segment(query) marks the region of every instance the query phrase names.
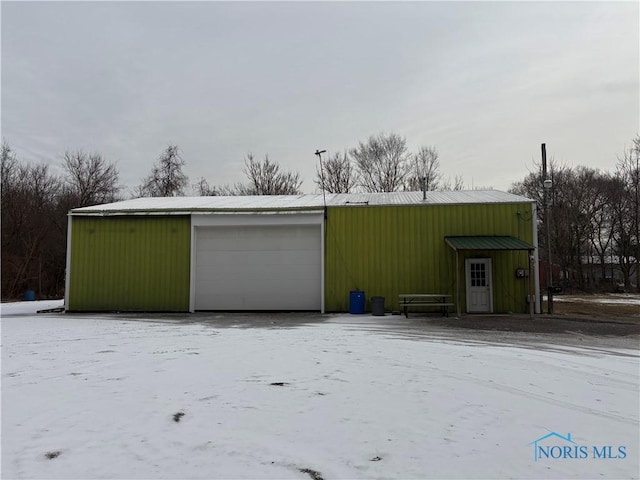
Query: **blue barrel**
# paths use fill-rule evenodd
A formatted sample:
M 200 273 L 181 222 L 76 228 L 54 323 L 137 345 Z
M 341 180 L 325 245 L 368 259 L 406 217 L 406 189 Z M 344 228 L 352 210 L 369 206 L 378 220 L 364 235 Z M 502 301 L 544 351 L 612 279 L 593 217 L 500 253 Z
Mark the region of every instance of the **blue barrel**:
M 350 291 L 349 310 L 349 314 L 365 314 L 365 291 Z
M 35 291 L 31 290 L 27 290 L 25 293 L 25 300 L 28 301 L 35 301 Z

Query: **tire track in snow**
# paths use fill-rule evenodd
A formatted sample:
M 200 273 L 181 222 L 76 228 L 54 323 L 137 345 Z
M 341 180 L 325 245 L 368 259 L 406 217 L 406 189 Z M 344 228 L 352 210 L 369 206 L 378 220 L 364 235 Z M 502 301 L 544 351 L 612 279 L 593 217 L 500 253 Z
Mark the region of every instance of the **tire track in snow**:
M 378 355 L 382 359 L 388 362 L 408 367 L 427 369 L 436 372 L 445 377 L 466 382 L 470 382 L 496 390 L 503 391 L 523 397 L 536 399 L 541 402 L 592 415 L 622 423 L 626 425 L 631 423 L 637 426 L 640 425 L 638 418 L 632 418 L 610 413 L 579 405 L 574 403 L 552 398 L 522 389 L 493 381 L 480 380 L 470 376 L 456 374 L 446 370 L 437 367 L 398 360 L 399 359 Z

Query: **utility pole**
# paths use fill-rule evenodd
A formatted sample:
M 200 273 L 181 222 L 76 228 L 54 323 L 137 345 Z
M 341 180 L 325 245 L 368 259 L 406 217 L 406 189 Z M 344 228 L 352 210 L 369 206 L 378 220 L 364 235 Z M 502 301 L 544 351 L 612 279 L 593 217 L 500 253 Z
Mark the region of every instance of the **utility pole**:
M 551 224 L 549 204 L 549 196 L 552 185 L 552 180 L 547 177 L 547 171 L 546 144 L 542 142 L 541 147 L 542 158 L 543 178 L 543 195 L 545 218 L 546 241 L 547 253 L 547 300 L 548 314 L 553 314 L 553 292 L 551 245 Z

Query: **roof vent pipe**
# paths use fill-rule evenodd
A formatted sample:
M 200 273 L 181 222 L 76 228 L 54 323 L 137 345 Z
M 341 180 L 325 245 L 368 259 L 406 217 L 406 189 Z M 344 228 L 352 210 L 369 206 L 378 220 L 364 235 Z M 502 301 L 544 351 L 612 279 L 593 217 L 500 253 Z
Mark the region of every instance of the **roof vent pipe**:
M 426 181 L 426 177 L 425 175 L 422 179 L 423 200 L 424 201 L 426 201 L 426 194 L 427 188 Z

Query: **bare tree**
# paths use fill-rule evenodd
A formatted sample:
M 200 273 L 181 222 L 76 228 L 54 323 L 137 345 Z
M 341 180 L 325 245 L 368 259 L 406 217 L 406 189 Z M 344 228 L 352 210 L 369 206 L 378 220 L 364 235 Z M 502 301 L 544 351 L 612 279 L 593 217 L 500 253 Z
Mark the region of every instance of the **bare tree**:
M 161 155 L 157 164 L 153 166 L 151 174 L 143 180 L 142 185 L 138 186 L 135 191 L 136 196 L 163 197 L 180 196 L 184 194 L 184 190 L 188 183 L 188 179 L 181 169 L 186 165 L 181 156 L 177 145 L 170 145 Z
M 368 192 L 393 192 L 402 188 L 407 174 L 407 164 L 408 158 L 406 142 L 405 138 L 393 133 L 387 135 L 382 133 L 376 136 L 372 136 L 364 143 L 360 141 L 358 147 L 351 149 L 350 154 L 354 161 L 362 188 Z
M 409 165 L 409 171 L 406 181 L 406 190 L 413 191 L 424 190 L 429 191 L 438 190 L 442 179 L 442 175 L 439 170 L 440 166 L 439 157 L 436 147 L 432 146 L 421 146 L 417 153 L 411 155 Z
M 459 191 L 464 190 L 465 186 L 464 185 L 463 177 L 460 175 L 456 175 L 453 179 L 449 178 L 445 180 L 440 184 L 438 189 L 441 191 Z
M 72 203 L 71 208 L 111 202 L 115 201 L 121 188 L 118 183 L 119 174 L 114 163 L 109 164 L 99 153 L 89 154 L 79 150 L 77 152 L 65 152 L 63 167 L 67 175 L 65 179 L 66 191 Z
M 3 142 L 0 148 L 0 175 L 2 190 L 10 185 L 15 178 L 18 168 L 18 163 L 15 154 L 6 141 Z
M 316 168 L 316 178 L 315 183 L 320 189 L 330 193 L 349 193 L 354 187 L 357 180 L 356 174 L 346 150 L 342 155 L 340 153 L 336 153 L 323 162 L 323 168 Z
M 195 196 L 214 196 L 218 195 L 217 191 L 215 187 L 211 187 L 207 181 L 207 180 L 203 177 L 198 180 L 198 182 L 192 185 L 192 188 Z
M 607 174 L 598 174 L 593 186 L 592 199 L 594 204 L 592 214 L 589 219 L 590 225 L 588 234 L 589 236 L 589 245 L 593 250 L 598 259 L 600 268 L 600 278 L 604 279 L 607 277 L 606 266 L 607 255 L 611 256 L 616 224 L 615 210 L 614 206 L 617 201 L 619 189 L 615 178 Z M 591 279 L 593 283 L 598 283 L 593 273 L 593 268 L 591 271 Z
M 246 186 L 239 184 L 236 186 L 231 186 L 227 184 L 221 185 L 211 186 L 203 176 L 197 183 L 192 185 L 193 192 L 195 196 L 235 196 L 244 194 L 238 190 L 246 191 Z
M 262 162 L 255 159 L 253 154 L 249 153 L 245 160 L 245 164 L 243 171 L 249 180 L 247 184 L 237 184 L 234 189 L 236 194 L 241 195 L 294 195 L 302 193 L 300 189 L 302 182 L 299 173 L 295 172 L 281 171 L 279 164 L 271 161 L 267 154 Z
M 63 240 L 55 236 L 56 204 L 60 189 L 61 180 L 50 173 L 47 164 L 27 166 L 20 163 L 8 145 L 4 144 L 2 148 L 1 168 L 2 186 L 1 213 L 2 231 L 2 254 L 1 259 L 2 281 L 2 298 L 18 298 L 25 290 L 30 289 L 42 292 L 48 277 L 47 266 L 54 250 L 51 240 L 55 238 L 64 246 Z
M 572 171 L 567 167 L 558 165 L 551 159 L 548 171 L 553 186 L 548 200 L 549 208 L 544 208 L 544 195 L 542 166 L 541 162 L 534 162 L 535 171 L 530 172 L 522 181 L 514 183 L 509 190 L 512 193 L 524 196 L 536 201 L 538 206 L 538 233 L 541 240 L 540 245 L 544 252 L 543 258 L 548 258 L 549 251 L 554 262 L 566 273 L 565 278 L 569 278 L 569 271 L 573 266 L 572 261 L 574 257 L 572 253 L 575 249 L 572 241 L 575 237 L 571 234 L 570 225 L 565 219 L 571 217 L 566 212 L 566 207 L 562 192 L 568 189 L 567 184 Z M 548 212 L 553 221 L 549 222 L 544 212 Z M 550 243 L 545 242 L 550 237 Z M 548 237 L 547 229 L 550 229 Z
M 616 214 L 618 221 L 616 225 L 616 233 L 614 237 L 616 241 L 616 252 L 619 259 L 619 264 L 624 276 L 625 286 L 629 287 L 631 283 L 631 278 L 636 272 L 638 292 L 640 289 L 640 230 L 640 134 L 633 139 L 633 144 L 618 161 L 616 176 L 619 185 L 620 199 L 616 206 Z
M 560 220 L 569 227 L 569 234 L 573 237 L 570 241 L 574 248 L 571 259 L 577 274 L 577 283 L 580 288 L 584 289 L 592 286 L 588 283 L 593 277 L 593 272 L 585 268 L 592 260 L 593 237 L 596 233 L 594 219 L 600 216 L 604 207 L 605 194 L 603 187 L 602 174 L 596 169 L 580 166 L 572 170 L 563 189 L 561 198 L 563 202 L 564 210 L 560 216 Z
M 586 289 L 597 287 L 596 269 L 600 269 L 600 276 L 605 277 L 606 256 L 615 257 L 628 288 L 637 268 L 637 230 L 634 211 L 634 200 L 638 182 L 637 158 L 632 148 L 620 162 L 615 175 L 582 166 L 571 168 L 564 166 L 560 167 L 552 161 L 548 172 L 552 181 L 548 209 L 551 222 L 545 216 L 542 176 L 541 170 L 529 174 L 524 180 L 513 185 L 510 191 L 534 199 L 538 202 L 539 236 L 543 239 L 547 238 L 547 228 L 552 242 L 541 241 L 541 246 L 546 250 L 551 249 L 553 260 L 560 267 L 565 286 Z

